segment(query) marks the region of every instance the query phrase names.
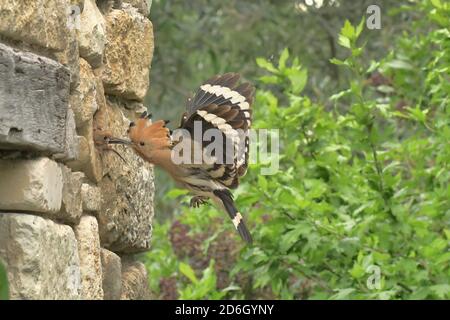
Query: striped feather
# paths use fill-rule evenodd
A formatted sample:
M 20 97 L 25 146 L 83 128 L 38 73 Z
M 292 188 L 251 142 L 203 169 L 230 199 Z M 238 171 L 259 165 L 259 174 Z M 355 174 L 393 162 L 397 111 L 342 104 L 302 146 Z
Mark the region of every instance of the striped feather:
M 235 228 L 243 240 L 250 244 L 253 242 L 252 237 L 248 229 L 245 224 L 245 223 L 241 214 L 237 209 L 234 203 L 233 197 L 229 190 L 222 189 L 220 190 L 214 190 L 214 195 L 221 201 L 223 206 L 228 214 Z
M 237 84 L 240 77 L 238 73 L 226 73 L 228 74 L 214 76 L 201 85 L 194 97 L 189 100 L 186 113 L 183 116 L 181 127 L 188 130 L 193 133 L 194 121 L 202 121 L 202 129 L 205 131 L 212 128 L 219 129 L 223 136 L 224 145 L 223 146 L 225 151 L 228 142 L 233 146 L 233 163 L 223 164 L 213 170 L 208 169 L 210 177 L 216 180 L 228 188 L 236 188 L 239 183 L 239 177 L 244 175 L 247 169 L 249 147 L 248 130 L 251 125 L 251 120 L 252 114 L 251 105 L 253 101 L 254 87 L 248 83 Z M 220 162 L 225 163 L 227 157 L 226 153 Z M 244 137 L 238 133 L 238 129 L 242 130 Z M 203 143 L 204 148 L 208 145 L 209 141 Z

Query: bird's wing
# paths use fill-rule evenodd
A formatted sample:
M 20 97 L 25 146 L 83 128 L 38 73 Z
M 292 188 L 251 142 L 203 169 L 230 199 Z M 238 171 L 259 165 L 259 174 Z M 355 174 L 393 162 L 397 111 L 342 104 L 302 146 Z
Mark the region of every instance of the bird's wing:
M 233 73 L 229 73 L 213 77 L 201 85 L 193 99 L 189 101 L 186 112 L 181 123 L 181 128 L 188 130 L 191 136 L 195 137 L 195 123 L 200 124 L 201 128 L 200 143 L 203 150 L 211 143 L 202 139 L 204 133 L 209 129 L 214 129 L 223 137 L 223 151 L 213 163 L 204 164 L 200 167 L 206 171 L 210 177 L 229 188 L 236 188 L 239 182 L 238 178 L 245 174 L 248 165 L 249 143 L 248 131 L 251 125 L 251 120 L 252 113 L 251 106 L 253 102 L 254 88 L 250 83 L 237 84 L 240 75 Z

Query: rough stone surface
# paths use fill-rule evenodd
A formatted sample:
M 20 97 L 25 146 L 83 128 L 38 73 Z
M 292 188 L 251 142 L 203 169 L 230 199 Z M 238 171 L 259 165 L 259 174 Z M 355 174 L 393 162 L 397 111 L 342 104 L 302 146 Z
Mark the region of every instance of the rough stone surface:
M 70 39 L 66 36 L 70 32 L 68 20 L 70 12 L 70 0 L 49 0 L 19 1 L 10 1 L 2 0 L 0 3 L 0 34 L 15 40 L 19 40 L 51 50 L 58 51 L 63 51 L 67 46 Z
M 152 0 L 126 0 L 124 1 L 130 4 L 134 7 L 138 9 L 140 13 L 146 16 L 148 16 L 149 15 L 152 3 Z
M 65 222 L 72 223 L 78 223 L 80 219 L 83 212 L 82 197 L 82 192 L 81 192 L 83 181 L 85 178 L 84 174 L 80 172 L 73 172 L 68 168 L 63 165 L 60 165 L 64 181 L 62 193 L 62 203 L 60 212 L 56 216 L 57 219 Z
M 123 2 L 122 0 L 96 0 L 97 5 L 99 9 L 103 15 L 106 15 L 111 12 L 112 9 L 121 9 Z
M 82 171 L 82 169 L 90 160 L 90 152 L 88 143 L 86 138 L 82 136 L 79 136 L 76 143 L 78 148 L 79 152 L 78 158 L 72 161 L 67 162 L 66 165 L 75 171 Z
M 77 6 L 79 9 L 80 14 L 82 11 L 83 13 L 84 8 L 84 4 L 85 0 L 70 0 L 70 4 L 73 6 Z
M 131 100 L 125 100 L 118 97 L 113 96 L 109 96 L 108 99 L 111 103 L 113 103 L 121 108 L 126 109 L 125 113 L 129 114 L 128 110 L 133 110 L 137 112 L 137 111 L 144 110 L 139 113 L 140 114 L 147 109 L 142 102 Z
M 70 73 L 64 66 L 52 60 L 34 54 L 17 51 L 0 43 L 0 149 L 28 149 L 50 153 L 63 153 L 65 148 L 65 133 L 66 117 L 68 106 Z
M 116 252 L 141 252 L 149 249 L 151 234 L 151 226 L 153 215 L 153 195 L 154 191 L 153 170 L 152 166 L 146 163 L 128 148 L 119 145 L 116 149 L 126 161 L 125 162 L 112 152 L 103 152 L 104 177 L 99 184 L 103 195 L 103 203 L 102 208 L 98 214 L 100 233 L 102 246 Z M 99 114 L 97 121 L 106 128 L 110 128 L 112 135 L 118 137 L 123 136 L 130 123 L 119 106 L 113 103 L 109 103 L 109 107 Z M 130 119 L 136 116 L 130 110 L 127 115 Z
M 6 263 L 10 288 L 10 295 L 12 299 L 79 299 L 81 288 L 79 261 L 76 241 L 73 230 L 68 226 L 58 224 L 52 221 L 38 216 L 13 213 L 0 213 L 0 256 Z
M 77 128 L 85 127 L 93 117 L 94 113 L 98 110 L 98 106 L 96 97 L 97 95 L 97 81 L 91 67 L 87 61 L 81 58 L 79 63 L 80 65 L 80 83 L 72 92 L 70 96 L 70 104 L 74 112 L 76 125 Z
M 90 63 L 92 67 L 97 67 L 101 66 L 102 62 L 106 39 L 106 24 L 104 18 L 99 9 L 98 9 L 94 0 L 85 0 L 84 5 L 84 9 L 81 15 L 81 26 L 78 35 L 78 39 L 80 55 Z
M 97 183 L 102 179 L 103 175 L 103 170 L 102 157 L 97 149 L 94 141 L 93 120 L 91 119 L 85 127 L 79 128 L 79 132 L 83 137 L 78 141 L 80 142 L 79 146 L 80 154 L 79 159 L 75 161 L 69 162 L 66 164 L 70 167 L 75 171 L 81 171 L 85 173 L 88 178 Z
M 102 278 L 102 270 L 100 252 L 100 243 L 98 235 L 98 226 L 96 218 L 92 216 L 83 216 L 80 221 L 80 222 L 75 228 L 75 233 L 78 244 L 78 250 L 80 262 L 81 278 L 81 298 L 86 300 L 91 299 L 103 299 Z
M 121 261 L 120 257 L 114 253 L 103 248 L 101 250 L 102 274 L 103 278 L 103 282 L 104 300 L 119 300 L 121 296 L 122 286 L 121 278 L 122 278 L 121 271 L 122 273 Z
M 93 120 L 89 120 L 89 125 L 83 128 L 80 132 L 86 139 L 88 143 L 89 149 L 89 161 L 83 168 L 83 170 L 89 178 L 95 182 L 99 182 L 103 176 L 103 172 L 102 155 L 97 148 L 96 144 L 95 146 L 94 128 L 95 130 Z
M 53 159 L 64 161 L 72 161 L 78 159 L 79 155 L 79 141 L 78 143 L 79 137 L 76 131 L 76 126 L 74 114 L 70 107 L 67 111 L 65 137 L 65 149 L 63 153 L 53 155 Z
M 100 210 L 101 210 L 102 202 L 102 197 L 101 190 L 99 187 L 93 186 L 87 183 L 83 183 L 81 189 L 81 193 L 83 208 L 84 211 L 92 212 L 96 212 Z
M 76 125 L 78 133 L 82 138 L 78 141 L 79 155 L 78 160 L 67 163 L 72 169 L 85 172 L 88 178 L 96 182 L 100 181 L 103 175 L 101 159 L 101 155 L 96 147 L 94 139 L 94 123 L 93 119 L 94 115 L 100 107 L 106 107 L 102 81 L 100 77 L 96 76 L 88 62 L 84 59 L 80 59 L 80 84 L 72 93 L 70 97 L 70 104 L 74 112 Z
M 149 69 L 153 53 L 153 29 L 148 17 L 152 0 L 0 0 L 0 259 L 7 267 L 12 299 L 146 299 L 150 298 L 146 268 L 131 255 L 148 250 L 150 246 L 153 211 L 153 168 L 124 146 L 107 146 L 104 138 L 106 133 L 119 137 L 125 135 L 130 122 L 145 109 L 142 102 L 149 85 Z
M 143 263 L 132 259 L 127 257 L 122 259 L 123 262 L 122 267 L 122 289 L 121 300 L 146 300 L 150 299 L 150 292 L 148 282 L 148 278 L 147 271 Z
M 44 213 L 57 213 L 61 207 L 63 184 L 63 179 L 61 169 L 57 163 L 47 158 L 40 158 L 33 160 L 0 160 L 0 210 L 23 211 L 30 211 Z
M 103 80 L 106 93 L 123 97 L 123 98 L 142 101 L 147 91 L 149 83 L 149 67 L 152 59 L 154 46 L 153 41 L 153 28 L 151 22 L 138 12 L 136 8 L 124 3 L 121 10 L 117 10 L 113 9 L 106 17 L 107 27 L 107 43 L 105 50 Z
M 68 68 L 70 72 L 70 86 L 71 90 L 76 87 L 79 83 L 79 67 L 80 69 L 79 62 L 79 49 L 76 41 L 70 41 L 67 47 L 64 51 L 55 53 L 54 56 L 56 60 Z M 75 39 L 76 36 L 75 33 L 71 31 L 68 35 L 68 37 Z

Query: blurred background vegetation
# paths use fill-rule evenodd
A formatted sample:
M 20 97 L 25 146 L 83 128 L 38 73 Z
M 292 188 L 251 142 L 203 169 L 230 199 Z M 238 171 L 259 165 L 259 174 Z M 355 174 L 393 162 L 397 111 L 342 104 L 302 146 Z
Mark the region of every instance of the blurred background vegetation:
M 156 218 L 152 250 L 143 257 L 149 271 L 151 288 L 156 299 L 274 298 L 295 299 L 391 299 L 450 298 L 450 251 L 449 122 L 450 4 L 442 0 L 377 1 L 311 0 L 250 0 L 210 1 L 154 0 L 151 11 L 156 43 L 150 78 L 151 86 L 146 102 L 155 118 L 170 119 L 172 128 L 176 128 L 187 98 L 206 79 L 218 73 L 237 72 L 257 86 L 257 97 L 254 107 L 255 128 L 280 128 L 280 172 L 271 176 L 260 176 L 260 164 L 252 165 L 236 193 L 237 205 L 247 218 L 256 243 L 251 247 L 243 246 L 226 216 L 210 206 L 190 210 L 182 191 L 175 189 L 167 176 L 157 170 Z M 368 30 L 362 18 L 369 16 L 365 9 L 374 3 L 381 8 L 381 30 Z
M 363 36 L 367 42 L 366 59 L 381 57 L 388 52 L 393 35 L 408 27 L 415 14 L 401 10 L 398 2 L 366 0 L 356 1 L 318 1 L 319 7 L 307 5 L 308 1 L 286 0 L 233 0 L 229 1 L 207 0 L 184 1 L 180 0 L 154 0 L 150 17 L 154 25 L 156 46 L 150 75 L 151 87 L 145 102 L 149 105 L 155 118 L 169 119 L 172 123 L 171 127 L 176 128 L 184 111 L 186 99 L 193 94 L 201 83 L 213 75 L 228 72 L 238 72 L 248 81 L 253 81 L 263 74 L 255 62 L 257 57 L 263 57 L 271 61 L 276 61 L 285 47 L 308 68 L 309 78 L 305 91 L 307 95 L 325 103 L 330 95 L 342 87 L 349 74 L 329 62 L 331 58 L 342 55 L 344 50 L 338 45 L 338 32 L 346 18 L 355 23 L 365 14 L 367 7 L 372 4 L 380 5 L 383 29 L 366 32 Z M 163 181 L 157 190 L 157 210 L 168 214 L 177 210 L 177 204 L 169 201 L 158 201 L 174 186 L 166 174 L 158 170 L 156 174 L 158 181 Z

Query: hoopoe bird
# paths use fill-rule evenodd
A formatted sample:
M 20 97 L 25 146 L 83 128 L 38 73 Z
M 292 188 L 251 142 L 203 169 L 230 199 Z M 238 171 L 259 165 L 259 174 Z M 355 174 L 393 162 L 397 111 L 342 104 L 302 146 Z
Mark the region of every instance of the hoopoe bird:
M 199 147 L 203 155 L 210 142 L 193 138 L 196 124 L 201 124 L 202 133 L 209 129 L 216 130 L 222 138 L 224 150 L 222 154 L 213 153 L 207 158 L 198 163 L 194 161 L 180 164 L 174 161 L 172 153 L 177 145 L 172 139 L 171 132 L 166 126 L 169 121 L 159 120 L 151 123 L 150 117 L 145 111 L 136 122 L 131 122 L 128 131 L 129 141 L 124 139 L 109 137 L 107 143 L 130 145 L 138 155 L 148 162 L 160 167 L 167 172 L 177 183 L 191 192 L 193 196 L 190 202 L 190 207 L 197 207 L 211 199 L 223 210 L 228 214 L 242 239 L 248 243 L 252 243 L 252 238 L 245 224 L 242 216 L 236 207 L 231 190 L 237 188 L 239 184 L 239 180 L 247 171 L 249 155 L 249 140 L 248 133 L 252 119 L 252 112 L 251 107 L 254 97 L 254 88 L 249 82 L 237 85 L 240 75 L 235 73 L 228 73 L 215 76 L 201 85 L 193 98 L 188 100 L 186 110 L 182 117 L 180 127 L 189 133 L 189 142 L 195 152 L 195 147 Z

